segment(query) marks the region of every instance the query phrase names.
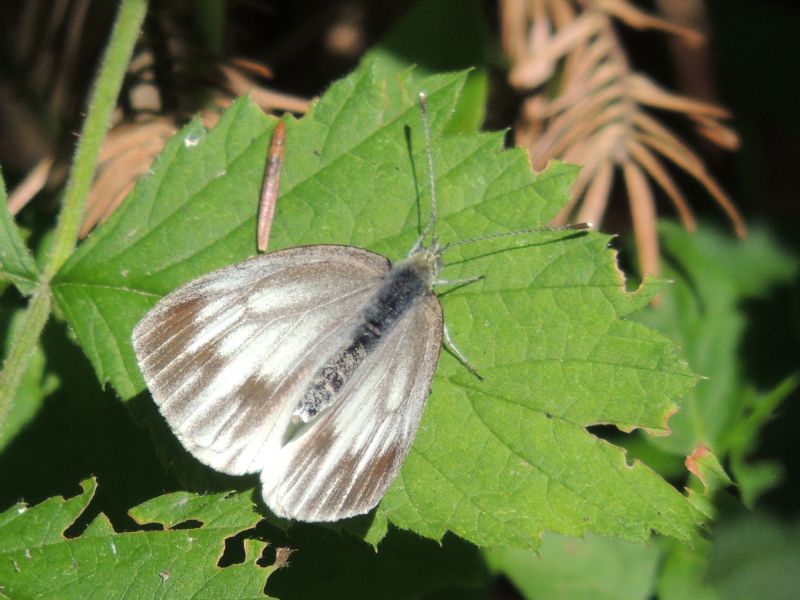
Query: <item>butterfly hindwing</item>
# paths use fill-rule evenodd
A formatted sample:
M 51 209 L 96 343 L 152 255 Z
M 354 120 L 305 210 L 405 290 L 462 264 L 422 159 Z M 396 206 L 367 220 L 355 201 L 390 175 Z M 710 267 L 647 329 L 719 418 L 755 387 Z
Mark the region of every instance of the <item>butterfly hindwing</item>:
M 401 319 L 367 358 L 353 377 L 341 391 L 336 403 L 272 456 L 261 477 L 265 502 L 279 515 L 302 520 L 332 521 L 364 513 L 375 507 L 397 474 L 409 450 L 416 433 L 438 360 L 442 331 L 442 313 L 440 303 L 434 294 L 426 293 Z

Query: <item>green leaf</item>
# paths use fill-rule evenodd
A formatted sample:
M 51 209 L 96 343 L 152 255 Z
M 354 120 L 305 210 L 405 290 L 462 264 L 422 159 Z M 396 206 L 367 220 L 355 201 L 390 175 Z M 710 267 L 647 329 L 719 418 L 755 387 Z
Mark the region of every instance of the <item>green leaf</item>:
M 741 242 L 702 226 L 693 234 L 687 233 L 675 223 L 663 222 L 661 228 L 664 260 L 664 276 L 676 282 L 663 290 L 661 307 L 640 312 L 636 319 L 670 335 L 680 344 L 694 370 L 705 377 L 687 397 L 684 410 L 671 419 L 672 436 L 658 440 L 659 445 L 675 453 L 688 455 L 698 443 L 704 443 L 720 455 L 727 449 L 718 446 L 726 431 L 737 419 L 747 384 L 742 359 L 742 341 L 747 332 L 748 322 L 743 303 L 766 293 L 775 286 L 791 280 L 798 271 L 796 258 L 788 251 L 777 246 L 764 229 L 755 226 L 750 230 L 747 240 Z
M 688 470 L 696 478 L 687 486 L 689 490 L 688 494 L 690 501 L 698 510 L 710 518 L 715 514 L 715 507 L 712 501 L 716 492 L 732 484 L 731 480 L 716 456 L 711 450 L 702 444 L 699 444 L 685 462 Z M 698 491 L 696 481 L 703 489 Z
M 667 418 L 677 409 L 673 399 L 685 393 L 696 380 L 666 338 L 622 317 L 641 307 L 648 295 L 626 293 L 605 236 L 561 232 L 494 239 L 455 248 L 445 256 L 445 279 L 484 274 L 486 279 L 441 295 L 448 330 L 486 380 L 481 383 L 448 353 L 443 352 L 416 442 L 399 476 L 375 514 L 354 524 L 374 544 L 384 535 L 388 521 L 438 540 L 448 529 L 477 544 L 535 547 L 543 529 L 577 536 L 588 530 L 633 541 L 646 539 L 653 530 L 685 540 L 693 538 L 698 516 L 682 495 L 639 461 L 626 462 L 625 451 L 587 432 L 588 425 L 613 423 L 626 431 L 637 427 L 665 435 Z M 406 256 L 428 214 L 426 158 L 416 92 L 423 88 L 428 94 L 437 177 L 439 235 L 443 243 L 544 224 L 564 205 L 576 168 L 556 163 L 545 173 L 533 175 L 523 150 L 504 151 L 501 133 L 441 136 L 464 84 L 464 73 L 414 79 L 411 74 L 380 82 L 367 66 L 335 84 L 303 120 L 287 122 L 286 158 L 270 249 L 317 243 L 351 244 L 397 259 Z M 207 136 L 196 124 L 186 128 L 169 146 L 114 217 L 83 244 L 54 282 L 54 296 L 103 382 L 109 379 L 125 399 L 144 390 L 129 340 L 133 325 L 159 298 L 187 280 L 255 253 L 255 215 L 266 147 L 273 124 L 247 100 L 238 101 Z
M 484 552 L 491 569 L 507 576 L 524 597 L 539 600 L 581 600 L 645 600 L 653 596 L 657 568 L 661 555 L 658 547 L 632 543 L 587 535 L 584 539 L 547 534 L 538 552 L 514 549 L 494 549 Z
M 732 484 L 731 480 L 716 456 L 705 446 L 699 445 L 686 460 L 688 470 L 701 482 L 705 490 L 709 494 L 716 490 Z
M 769 422 L 782 402 L 800 386 L 800 374 L 796 373 L 784 379 L 772 390 L 766 393 L 760 393 L 753 391 L 745 396 L 743 416 L 727 431 L 724 439 L 729 440 L 727 445 L 731 450 L 731 470 L 734 475 L 740 489 L 742 501 L 746 507 L 752 508 L 761 494 L 778 484 L 783 474 L 782 465 L 774 461 L 761 460 L 755 463 L 748 460 L 748 455 L 756 449 L 761 428 Z
M 18 504 L 0 515 L 0 593 L 13 598 L 162 597 L 170 598 L 217 597 L 262 598 L 265 581 L 273 569 L 259 567 L 255 562 L 260 556 L 264 543 L 246 539 L 244 561 L 221 568 L 217 564 L 225 549 L 226 539 L 254 526 L 260 518 L 247 498 L 239 494 L 219 494 L 200 496 L 184 493 L 167 495 L 133 509 L 130 514 L 139 521 L 159 524 L 162 529 L 118 534 L 102 513 L 79 536 L 69 538 L 64 534 L 88 506 L 96 490 L 95 481 L 87 480 L 82 483 L 83 493 L 70 499 L 51 498 L 34 507 Z
M 476 131 L 483 123 L 488 92 L 488 36 L 483 4 L 478 0 L 421 0 L 399 21 L 392 27 L 379 44 L 367 52 L 361 63 L 370 65 L 377 78 L 387 80 L 405 72 L 409 65 L 415 65 L 415 75 L 419 77 L 432 75 L 439 72 L 469 69 L 469 75 L 446 129 L 447 133 Z
M 669 420 L 673 435 L 661 438 L 648 438 L 648 442 L 671 454 L 689 455 L 698 443 L 709 447 L 722 461 L 731 455 L 733 468 L 745 499 L 752 504 L 759 493 L 777 480 L 777 467 L 773 465 L 747 465 L 744 457 L 757 446 L 760 429 L 772 416 L 782 399 L 797 387 L 798 373 L 795 357 L 798 352 L 797 332 L 786 326 L 792 315 L 792 290 L 786 289 L 797 276 L 799 263 L 790 250 L 781 247 L 767 229 L 753 225 L 745 241 L 735 240 L 708 227 L 701 227 L 691 235 L 675 224 L 666 222 L 660 225 L 664 260 L 664 276 L 675 282 L 662 290 L 661 305 L 638 313 L 636 319 L 669 335 L 684 349 L 692 369 L 706 377 L 686 395 L 684 409 Z
M 23 240 L 13 218 L 9 212 L 5 183 L 0 173 L 0 280 L 11 280 L 23 294 L 30 294 L 35 287 L 38 279 L 38 271 L 34 259 Z

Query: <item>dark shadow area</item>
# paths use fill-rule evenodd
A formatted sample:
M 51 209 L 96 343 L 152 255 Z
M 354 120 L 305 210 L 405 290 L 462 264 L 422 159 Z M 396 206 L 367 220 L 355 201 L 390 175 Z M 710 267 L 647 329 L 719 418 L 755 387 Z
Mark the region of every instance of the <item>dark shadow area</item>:
M 138 424 L 149 438 L 160 463 L 175 483 L 174 489 L 203 493 L 210 493 L 230 491 L 241 491 L 259 486 L 257 474 L 239 476 L 225 475 L 205 465 L 192 456 L 183 446 L 171 430 L 147 392 L 143 392 L 127 403 L 134 421 Z
M 89 507 L 69 529 L 70 534 L 78 535 L 101 512 L 107 514 L 117 531 L 143 529 L 128 514 L 128 510 L 146 500 L 180 488 L 198 491 L 223 491 L 257 486 L 257 477 L 233 477 L 220 474 L 201 464 L 186 452 L 164 422 L 148 394 L 144 392 L 124 405 L 111 388 L 101 390 L 94 371 L 80 349 L 68 338 L 64 325 L 51 320 L 45 330 L 42 341 L 48 367 L 47 372 L 56 375 L 61 384 L 46 399 L 36 415 L 15 437 L 0 456 L 0 510 L 4 510 L 21 500 L 33 505 L 55 495 L 70 497 L 79 493 L 79 481 L 94 476 L 98 481 L 97 492 Z
M 441 544 L 406 531 L 392 528 L 376 550 L 363 541 L 346 534 L 341 534 L 322 526 L 295 524 L 288 533 L 263 524 L 256 529 L 278 547 L 292 548 L 287 567 L 277 571 L 268 579 L 266 593 L 284 600 L 315 598 L 380 598 L 385 599 L 400 598 L 486 598 L 486 591 L 492 579 L 484 563 L 479 549 L 451 534 L 445 536 Z
M 79 492 L 78 482 L 95 475 L 99 482 L 97 493 L 89 508 L 80 518 L 80 523 L 87 524 L 100 512 L 105 513 L 117 529 L 137 529 L 138 525 L 126 514 L 130 507 L 176 486 L 175 480 L 167 474 L 159 462 L 148 434 L 135 424 L 129 412 L 111 389 L 101 390 L 93 370 L 80 349 L 68 338 L 64 325 L 51 319 L 43 334 L 42 343 L 48 365 L 47 372 L 56 375 L 60 382 L 59 387 L 47 397 L 38 413 L 9 444 L 0 457 L 0 511 L 22 500 L 32 505 L 55 495 L 72 496 Z M 77 523 L 71 529 L 79 531 L 83 528 Z
M 320 95 L 331 81 L 343 76 L 357 66 L 361 52 L 378 42 L 392 24 L 413 6 L 413 0 L 381 0 L 365 4 L 343 0 L 280 0 L 271 3 L 245 2 L 231 4 L 227 11 L 229 21 L 248 25 L 238 29 L 235 39 L 231 40 L 238 56 L 268 56 L 270 67 L 275 74 L 274 82 L 277 89 L 291 90 L 296 94 L 311 97 Z M 342 22 L 353 26 L 362 37 L 343 44 L 329 38 L 329 34 L 333 25 Z
M 759 297 L 743 302 L 740 308 L 746 316 L 746 327 L 739 350 L 747 379 L 763 393 L 772 390 L 786 377 L 800 370 L 800 280 L 796 279 L 792 284 L 775 287 Z M 783 464 L 784 476 L 780 485 L 766 494 L 760 501 L 774 512 L 787 517 L 798 517 L 800 504 L 800 437 L 797 433 L 800 425 L 800 390 L 795 389 L 778 407 L 774 416 L 761 431 L 757 449 L 750 459 L 754 461 L 769 460 Z
M 782 285 L 765 291 L 756 298 L 746 300 L 738 306 L 745 316 L 746 329 L 743 334 L 739 350 L 746 378 L 763 391 L 772 389 L 785 377 L 800 368 L 800 280 L 796 280 L 790 285 Z
M 240 532 L 236 535 L 225 540 L 225 545 L 224 550 L 217 563 L 220 568 L 224 568 L 234 564 L 240 564 L 244 562 L 246 558 L 246 554 L 244 544 L 244 539 L 253 537 L 254 529 L 250 529 Z

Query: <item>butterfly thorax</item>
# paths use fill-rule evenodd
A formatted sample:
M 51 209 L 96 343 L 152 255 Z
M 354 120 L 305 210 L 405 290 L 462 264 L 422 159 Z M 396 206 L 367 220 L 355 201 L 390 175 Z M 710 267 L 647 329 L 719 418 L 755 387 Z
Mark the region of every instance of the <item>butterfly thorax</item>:
M 423 297 L 431 293 L 434 279 L 440 265 L 440 253 L 435 245 L 433 248 L 423 248 L 413 253 L 405 260 L 392 267 L 385 275 L 383 283 L 363 312 L 361 321 L 355 330 L 351 341 L 327 360 L 322 368 L 317 371 L 294 412 L 294 420 L 306 423 L 333 404 L 338 394 L 369 354 L 374 351 L 399 320 Z

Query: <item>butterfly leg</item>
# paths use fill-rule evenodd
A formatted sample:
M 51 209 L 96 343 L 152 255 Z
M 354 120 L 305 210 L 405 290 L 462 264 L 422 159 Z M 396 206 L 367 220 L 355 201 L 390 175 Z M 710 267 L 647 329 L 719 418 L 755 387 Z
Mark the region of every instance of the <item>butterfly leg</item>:
M 443 341 L 447 350 L 456 357 L 458 361 L 462 363 L 472 374 L 482 381 L 483 379 L 466 357 L 457 347 L 454 343 L 451 337 L 448 329 L 446 323 L 443 326 Z M 448 285 L 461 286 L 471 284 L 484 278 L 484 274 L 472 277 L 454 280 L 437 280 L 433 282 L 433 286 Z
M 453 342 L 446 324 L 443 324 L 443 339 L 446 349 L 452 354 L 475 376 L 482 381 L 483 377 L 479 374 L 466 357 L 457 347 Z

